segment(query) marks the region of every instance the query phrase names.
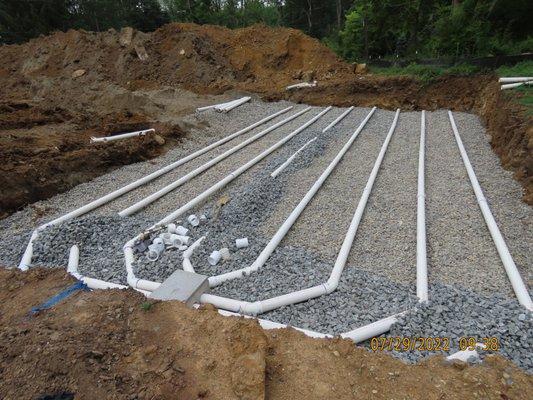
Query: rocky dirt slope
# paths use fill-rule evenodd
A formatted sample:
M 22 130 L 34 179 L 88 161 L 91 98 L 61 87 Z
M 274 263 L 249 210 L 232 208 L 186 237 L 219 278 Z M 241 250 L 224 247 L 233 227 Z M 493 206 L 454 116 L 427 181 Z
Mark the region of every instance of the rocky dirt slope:
M 448 364 L 437 356 L 417 365 L 407 365 L 384 354 L 372 354 L 349 341 L 337 339 L 312 339 L 292 330 L 263 331 L 256 322 L 239 318 L 220 317 L 213 309 L 192 310 L 177 302 L 146 303 L 142 295 L 129 291 L 78 292 L 51 309 L 30 317 L 29 309 L 72 284 L 73 280 L 62 271 L 34 269 L 27 273 L 0 269 L 0 398 L 5 399 L 31 399 L 48 397 L 86 399 L 325 399 L 440 399 L 527 399 L 533 385 L 533 378 L 498 356 L 489 356 L 482 365 L 467 367 L 463 364 Z

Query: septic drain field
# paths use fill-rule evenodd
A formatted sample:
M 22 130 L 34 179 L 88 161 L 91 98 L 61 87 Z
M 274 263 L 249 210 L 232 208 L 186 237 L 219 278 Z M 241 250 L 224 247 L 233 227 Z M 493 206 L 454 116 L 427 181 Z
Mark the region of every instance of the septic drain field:
M 31 266 L 67 268 L 71 247 L 78 246 L 80 275 L 123 285 L 138 283 L 137 288 L 151 291 L 183 265 L 184 248 L 168 248 L 153 262 L 141 245 L 150 243 L 160 232 L 146 234 L 146 242 L 130 244 L 133 279 L 127 280 L 124 245 L 170 214 L 163 227 L 173 222 L 188 229 L 189 245 L 205 235 L 205 239 L 189 254 L 191 267 L 199 274 L 213 277 L 254 265 L 276 233 L 303 198 L 309 199 L 298 216 L 256 270 L 232 280 L 220 280 L 199 300 L 227 310 L 254 314 L 263 319 L 327 335 L 343 334 L 371 348 L 370 337 L 348 332 L 401 312 L 384 337 L 422 337 L 447 338 L 450 347 L 442 351 L 389 351 L 396 357 L 413 362 L 435 354 L 446 355 L 458 351 L 462 338 L 482 342 L 487 338 L 497 338 L 499 353 L 530 373 L 533 369 L 533 354 L 531 350 L 532 314 L 518 301 L 481 212 L 455 138 L 449 114 L 444 110 L 433 112 L 395 112 L 378 109 L 355 108 L 330 130 L 322 131 L 347 109 L 311 107 L 286 102 L 268 103 L 253 101 L 224 114 L 210 111 L 188 115 L 184 120 L 194 127 L 189 141 L 154 160 L 125 166 L 50 199 L 38 202 L 0 221 L 0 263 L 7 266 L 18 265 L 34 229 L 292 105 L 289 110 L 96 209 L 87 214 L 40 230 L 34 241 Z M 476 115 L 454 112 L 451 116 L 491 210 L 525 286 L 529 287 L 533 254 L 532 209 L 520 200 L 522 187 L 499 164 L 484 133 L 483 127 Z M 425 123 L 424 197 L 428 303 L 419 302 L 417 279 L 424 275 L 417 269 L 420 239 L 417 224 L 418 175 L 422 118 Z M 119 216 L 132 205 L 218 157 L 222 160 L 130 216 Z M 339 263 L 343 265 L 335 291 L 284 303 L 276 297 L 313 287 L 319 292 Z M 213 251 L 228 248 L 230 257 L 212 265 L 207 260 Z M 270 174 L 316 136 L 275 179 Z M 339 261 L 349 228 L 354 234 L 343 261 Z M 329 175 L 311 196 L 308 192 L 329 167 Z M 225 153 L 248 140 L 250 144 L 224 158 Z M 237 248 L 235 240 L 247 237 L 248 247 Z M 230 176 L 229 183 L 210 194 L 209 189 L 226 181 Z M 199 225 L 189 223 L 189 215 L 198 215 Z M 353 215 L 361 210 L 355 233 Z M 259 135 L 278 123 L 278 128 Z M 491 352 L 480 351 L 481 359 Z M 201 195 L 199 202 L 189 202 Z

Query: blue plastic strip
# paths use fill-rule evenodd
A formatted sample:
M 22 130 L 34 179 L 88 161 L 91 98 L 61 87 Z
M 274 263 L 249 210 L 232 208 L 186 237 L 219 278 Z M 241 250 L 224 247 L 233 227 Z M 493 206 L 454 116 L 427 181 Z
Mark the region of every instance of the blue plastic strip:
M 62 300 L 68 297 L 74 293 L 80 290 L 86 291 L 90 290 L 86 284 L 81 281 L 77 282 L 63 291 L 52 297 L 42 304 L 31 309 L 30 314 L 35 314 L 41 311 L 51 308 Z

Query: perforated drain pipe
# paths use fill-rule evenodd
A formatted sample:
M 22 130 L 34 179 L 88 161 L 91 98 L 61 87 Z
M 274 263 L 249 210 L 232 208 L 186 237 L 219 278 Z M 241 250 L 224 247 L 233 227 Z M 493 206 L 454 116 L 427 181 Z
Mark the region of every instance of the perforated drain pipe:
M 449 118 L 456 141 L 478 203 L 497 250 L 518 300 L 528 311 L 533 311 L 533 305 L 527 289 L 516 266 L 503 237 L 491 212 L 486 199 L 480 186 L 463 144 L 454 120 L 452 112 L 448 111 Z
M 301 200 L 277 231 L 251 266 L 243 268 L 209 278 L 210 287 L 215 287 L 229 280 L 241 278 L 259 270 L 266 262 L 301 214 L 349 149 L 377 108 L 375 106 L 360 124 L 339 152 Z
M 81 281 L 86 284 L 89 288 L 94 289 L 126 289 L 127 286 L 122 285 L 84 276 L 83 276 L 78 272 L 79 258 L 79 249 L 77 245 L 73 245 L 70 250 L 69 255 L 68 263 L 67 272 L 77 279 Z
M 420 132 L 418 170 L 417 195 L 417 265 L 416 285 L 417 295 L 420 302 L 428 302 L 428 284 L 427 263 L 425 213 L 425 136 L 426 126 L 425 111 L 422 111 L 421 120 L 421 128 Z
M 324 133 L 335 126 L 351 112 L 354 108 L 354 106 L 351 106 L 338 117 L 333 121 L 325 128 L 322 131 L 322 133 Z
M 144 136 L 148 133 L 153 132 L 155 132 L 155 129 L 151 128 L 151 129 L 142 130 L 128 133 L 121 134 L 105 137 L 91 137 L 91 143 L 106 142 L 120 140 L 133 137 L 140 136 Z
M 257 315 L 285 306 L 301 302 L 327 294 L 332 293 L 337 288 L 350 251 L 375 180 L 392 136 L 396 127 L 400 112 L 399 108 L 396 112 L 392 125 L 384 141 L 359 202 L 329 278 L 326 282 L 316 286 L 260 301 L 252 302 L 241 301 L 208 294 L 203 294 L 200 298 L 200 302 L 213 304 L 214 306 L 243 314 L 252 315 Z
M 231 148 L 197 168 L 191 171 L 170 184 L 166 186 L 136 203 L 122 210 L 118 214 L 122 217 L 129 216 L 144 208 L 175 189 L 217 164 L 241 149 L 258 140 L 264 136 L 309 111 L 312 107 L 308 107 L 300 111 L 265 129 L 253 136 Z
M 325 109 L 295 130 L 273 145 L 243 165 L 190 201 L 152 226 L 147 231 L 158 229 L 174 221 L 180 216 L 202 202 L 216 192 L 224 187 L 243 173 L 258 163 L 270 154 L 282 146 L 291 139 L 311 125 L 331 109 L 331 106 Z M 137 278 L 133 271 L 133 265 L 135 258 L 133 252 L 133 247 L 136 241 L 141 238 L 141 233 L 126 243 L 123 248 L 124 251 L 125 263 L 128 279 L 128 283 L 132 288 L 152 291 L 160 285 L 160 283 Z
M 297 155 L 313 142 L 318 138 L 316 135 L 315 137 L 307 142 L 293 154 L 283 163 L 273 172 L 271 173 L 271 177 L 274 178 L 282 172 L 297 156 Z
M 85 214 L 155 179 L 180 166 L 235 138 L 276 117 L 294 108 L 290 106 L 258 121 L 199 150 L 146 176 L 89 203 L 66 214 L 36 228 L 33 232 L 18 267 L 25 272 L 31 264 L 33 252 L 33 243 L 38 236 L 39 232 L 50 226 L 59 224 Z

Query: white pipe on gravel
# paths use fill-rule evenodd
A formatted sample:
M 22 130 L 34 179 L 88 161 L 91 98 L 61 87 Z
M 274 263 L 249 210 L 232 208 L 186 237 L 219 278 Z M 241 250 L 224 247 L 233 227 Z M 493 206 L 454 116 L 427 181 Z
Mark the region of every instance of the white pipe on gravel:
M 421 129 L 419 147 L 418 174 L 417 203 L 417 267 L 416 284 L 417 296 L 420 302 L 428 302 L 428 285 L 426 239 L 425 212 L 425 134 L 426 128 L 425 111 L 422 111 L 421 120 Z
M 298 204 L 277 231 L 251 266 L 243 268 L 209 278 L 210 287 L 215 287 L 229 280 L 243 277 L 259 270 L 266 262 L 301 214 L 349 149 L 377 108 L 375 106 L 368 114 L 335 157 Z
M 72 219 L 87 213 L 113 200 L 126 193 L 139 187 L 188 162 L 225 143 L 240 135 L 241 135 L 270 120 L 294 108 L 289 106 L 246 127 L 199 150 L 146 176 L 89 203 L 47 223 L 42 225 L 35 229 L 26 248 L 18 268 L 24 271 L 28 270 L 31 263 L 33 252 L 33 243 L 36 239 L 39 232 L 50 226 L 58 224 Z
M 295 130 L 273 145 L 231 173 L 223 179 L 187 203 L 152 226 L 147 230 L 153 230 L 164 226 L 174 221 L 180 216 L 206 199 L 214 193 L 224 187 L 243 173 L 272 153 L 298 134 L 315 122 L 332 108 L 331 106 L 325 109 Z M 128 284 L 134 289 L 153 290 L 158 287 L 160 283 L 140 279 L 136 277 L 133 271 L 133 265 L 135 258 L 133 252 L 133 247 L 142 234 L 139 234 L 127 242 L 123 247 L 124 253 Z
M 205 238 L 205 236 L 202 236 L 191 245 L 188 249 L 183 252 L 182 256 L 183 258 L 182 267 L 184 271 L 190 272 L 194 273 L 195 271 L 190 260 L 190 258 L 195 249 L 198 247 Z
M 294 159 L 295 157 L 309 145 L 317 139 L 316 135 L 314 138 L 310 140 L 306 143 L 293 154 L 284 162 L 274 171 L 271 173 L 271 177 L 274 178 L 278 176 Z
M 153 132 L 155 132 L 155 129 L 151 128 L 151 129 L 142 130 L 128 133 L 121 134 L 105 137 L 91 137 L 91 143 L 106 142 L 114 141 L 138 136 L 144 136 L 148 133 Z
M 397 314 L 387 317 L 364 326 L 341 334 L 340 337 L 350 339 L 357 343 L 362 342 L 376 336 L 378 336 L 389 331 L 392 325 L 397 322 L 399 317 L 406 312 L 402 312 Z
M 240 143 L 195 169 L 154 193 L 148 196 L 134 204 L 124 209 L 118 213 L 121 217 L 129 216 L 137 212 L 192 179 L 230 156 L 236 152 L 261 138 L 276 129 L 284 125 L 310 110 L 311 106 L 288 117 L 265 129 L 246 140 Z
M 73 245 L 70 249 L 68 263 L 67 272 L 73 276 L 87 285 L 91 289 L 125 289 L 128 287 L 126 286 L 93 278 L 86 277 L 81 275 L 78 271 L 79 259 L 79 249 L 77 245 Z
M 223 107 L 228 106 L 234 103 L 240 99 L 236 99 L 228 102 L 215 104 L 213 105 L 206 106 L 197 108 L 196 111 L 198 112 L 202 112 L 207 110 L 212 109 L 216 107 Z
M 533 77 L 501 77 L 503 78 L 499 78 L 499 82 L 502 83 L 509 83 L 522 82 L 533 81 Z
M 333 121 L 325 128 L 322 131 L 322 133 L 324 133 L 335 126 L 351 112 L 354 108 L 354 106 L 351 106 L 338 117 Z
M 164 218 L 152 227 L 155 228 L 165 225 L 173 221 L 208 198 L 214 193 L 223 188 L 236 178 L 282 146 L 291 139 L 311 125 L 331 109 L 331 106 L 325 109 L 298 128 L 270 147 L 222 179 L 216 184 L 212 186 L 178 209 Z
M 337 288 L 358 228 L 361 219 L 374 183 L 389 143 L 396 127 L 400 112 L 399 108 L 396 113 L 391 127 L 382 146 L 359 202 L 329 278 L 327 282 L 320 284 L 316 286 L 260 301 L 252 302 L 240 301 L 207 294 L 203 294 L 200 299 L 201 302 L 208 302 L 219 308 L 223 308 L 232 311 L 250 315 L 256 315 L 276 309 L 285 306 L 301 302 L 327 294 L 331 293 Z
M 236 100 L 233 102 L 229 104 L 227 104 L 222 107 L 215 107 L 215 111 L 216 110 L 220 112 L 228 112 L 237 107 L 251 100 L 251 97 L 243 97 L 243 98 Z
M 518 300 L 528 311 L 533 311 L 533 305 L 528 290 L 525 285 L 510 253 L 503 237 L 491 212 L 487 201 L 480 186 L 461 139 L 451 111 L 448 111 L 449 118 L 456 141 L 478 203 L 497 250 Z

